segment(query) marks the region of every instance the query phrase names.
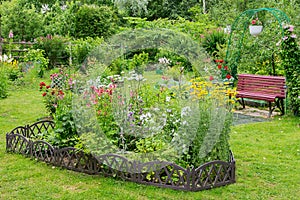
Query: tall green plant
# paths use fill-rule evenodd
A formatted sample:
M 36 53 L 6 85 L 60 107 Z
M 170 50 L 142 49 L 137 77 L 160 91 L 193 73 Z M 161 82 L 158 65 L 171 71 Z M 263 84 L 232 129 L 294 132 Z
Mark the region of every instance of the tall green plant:
M 285 35 L 282 40 L 281 47 L 281 52 L 282 64 L 284 67 L 286 76 L 288 91 L 289 102 L 290 108 L 294 115 L 299 116 L 300 114 L 300 60 L 299 62 L 300 51 L 299 46 L 297 42 L 297 37 L 295 33 L 294 32 L 294 26 L 290 25 L 284 27 Z
M 7 76 L 2 62 L 0 62 L 0 99 L 5 98 L 7 97 L 8 93 L 8 78 Z

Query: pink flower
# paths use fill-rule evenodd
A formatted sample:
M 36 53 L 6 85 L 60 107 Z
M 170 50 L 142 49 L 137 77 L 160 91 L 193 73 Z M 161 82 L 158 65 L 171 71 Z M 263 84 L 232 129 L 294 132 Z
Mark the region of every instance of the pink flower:
M 293 34 L 289 37 L 293 38 L 297 38 L 296 34 Z
M 58 77 L 58 74 L 54 73 L 55 74 L 50 75 L 50 79 L 53 80 L 53 78 Z
M 282 40 L 287 40 L 289 38 L 286 36 L 284 36 Z
M 14 34 L 13 36 L 13 31 L 11 29 L 8 36 L 9 38 L 13 38 Z
M 288 31 L 293 32 L 294 30 L 294 26 L 290 25 Z
M 214 78 L 215 77 L 211 76 L 209 78 L 210 81 L 214 80 Z

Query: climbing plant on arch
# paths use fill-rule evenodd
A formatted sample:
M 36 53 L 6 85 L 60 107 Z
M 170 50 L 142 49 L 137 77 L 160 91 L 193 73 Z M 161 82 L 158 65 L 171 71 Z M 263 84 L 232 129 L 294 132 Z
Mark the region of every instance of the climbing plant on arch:
M 247 59 L 247 63 L 255 65 L 259 57 L 265 56 L 270 56 L 269 60 L 270 60 L 273 69 L 270 73 L 275 74 L 275 62 L 273 50 L 272 48 L 276 47 L 276 43 L 284 36 L 284 31 L 283 26 L 290 23 L 289 17 L 283 12 L 277 9 L 273 8 L 261 8 L 257 9 L 246 10 L 237 17 L 232 25 L 227 47 L 226 56 L 225 60 L 227 65 L 230 69 L 231 75 L 236 78 L 238 71 L 238 66 L 243 58 L 243 55 L 252 55 L 251 60 Z M 252 21 L 257 19 L 263 24 L 263 31 L 260 35 L 256 36 L 251 36 L 249 32 L 249 24 L 250 26 Z M 247 49 L 244 43 L 248 41 Z M 223 76 L 224 78 L 227 72 L 224 71 Z

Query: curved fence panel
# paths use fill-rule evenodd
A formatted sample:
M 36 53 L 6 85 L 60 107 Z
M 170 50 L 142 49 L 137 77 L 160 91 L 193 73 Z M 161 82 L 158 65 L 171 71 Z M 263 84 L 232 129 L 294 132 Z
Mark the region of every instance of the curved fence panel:
M 41 161 L 48 163 L 53 163 L 54 161 L 54 149 L 51 144 L 48 143 L 44 141 L 34 141 L 36 142 L 32 142 L 30 146 L 30 156 L 35 158 Z
M 116 177 L 126 180 L 138 183 L 179 190 L 192 191 L 198 191 L 217 187 L 235 183 L 235 161 L 232 153 L 228 162 L 218 160 L 206 163 L 197 168 L 189 168 L 185 169 L 174 163 L 162 161 L 153 161 L 144 163 L 128 160 L 127 158 L 114 154 L 107 154 L 99 156 L 94 156 L 79 149 L 72 147 L 68 147 L 57 149 L 50 144 L 42 140 L 32 141 L 38 134 L 48 133 L 54 129 L 54 122 L 45 120 L 29 125 L 17 127 L 10 132 L 6 134 L 6 152 L 19 153 L 36 159 L 48 163 L 74 171 L 90 174 L 101 174 L 105 176 Z

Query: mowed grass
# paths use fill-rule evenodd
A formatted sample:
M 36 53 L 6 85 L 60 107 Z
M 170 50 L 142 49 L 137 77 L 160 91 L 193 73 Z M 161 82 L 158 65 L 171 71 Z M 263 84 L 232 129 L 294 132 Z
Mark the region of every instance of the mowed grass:
M 237 171 L 237 183 L 227 186 L 205 191 L 195 192 L 185 192 L 142 185 L 101 176 L 93 176 L 58 168 L 15 154 L 5 153 L 5 133 L 17 126 L 34 122 L 47 115 L 40 92 L 32 87 L 15 89 L 11 88 L 9 98 L 0 101 L 0 199 L 98 199 L 123 199 L 188 199 L 293 199 L 300 199 L 300 119 L 292 117 L 278 117 L 268 122 L 234 126 L 231 133 L 231 148 L 235 156 Z

